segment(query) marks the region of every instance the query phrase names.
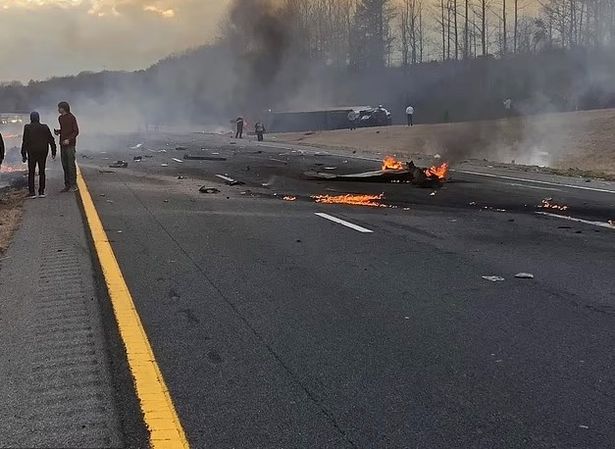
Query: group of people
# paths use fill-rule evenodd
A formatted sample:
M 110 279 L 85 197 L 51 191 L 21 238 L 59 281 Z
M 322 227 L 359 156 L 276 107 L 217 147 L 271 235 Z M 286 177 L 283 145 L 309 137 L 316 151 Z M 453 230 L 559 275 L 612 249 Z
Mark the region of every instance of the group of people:
M 236 128 L 235 139 L 243 139 L 243 132 L 245 124 L 244 118 L 240 116 L 235 121 Z M 263 123 L 259 121 L 255 123 L 255 133 L 257 136 L 259 142 L 262 142 L 264 139 L 264 134 L 266 131 Z
M 30 113 L 30 123 L 24 126 L 21 153 L 23 162 L 28 164 L 28 176 L 29 198 L 45 197 L 46 181 L 45 169 L 50 150 L 52 159 L 56 159 L 57 151 L 57 145 L 50 129 L 46 124 L 41 123 L 39 113 L 35 111 Z M 59 136 L 60 155 L 64 172 L 64 188 L 61 192 L 78 191 L 75 156 L 76 152 L 76 141 L 79 131 L 77 120 L 71 112 L 70 105 L 66 102 L 62 102 L 58 104 L 59 120 L 59 129 L 54 129 L 55 136 Z M 4 142 L 0 134 L 0 166 L 5 156 Z M 38 195 L 35 186 L 35 176 L 37 168 L 39 175 Z

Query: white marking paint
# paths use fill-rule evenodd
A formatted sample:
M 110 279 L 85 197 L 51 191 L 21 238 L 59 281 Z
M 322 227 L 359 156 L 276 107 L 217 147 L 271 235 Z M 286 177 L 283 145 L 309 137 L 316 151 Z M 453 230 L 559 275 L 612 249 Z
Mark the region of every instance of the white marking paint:
M 526 188 L 541 190 L 558 191 L 562 191 L 562 189 L 546 187 L 528 185 L 526 184 L 510 183 L 506 183 L 507 185 L 519 187 Z
M 589 187 L 576 185 L 566 184 L 554 182 L 522 178 L 500 175 L 490 174 L 478 172 L 462 170 L 454 170 L 455 172 L 460 173 L 480 176 L 510 180 L 515 181 L 532 183 L 537 184 L 571 188 L 575 189 L 592 191 L 606 193 L 615 194 L 615 190 L 604 189 L 600 188 Z
M 615 226 L 612 225 L 606 222 L 592 221 L 573 217 L 544 212 L 536 212 L 536 214 L 570 221 L 591 225 L 605 228 L 615 230 Z
M 360 226 L 338 218 L 325 213 L 315 213 L 315 215 L 338 224 L 342 225 L 359 232 L 364 233 L 373 233 L 373 231 L 369 229 Z

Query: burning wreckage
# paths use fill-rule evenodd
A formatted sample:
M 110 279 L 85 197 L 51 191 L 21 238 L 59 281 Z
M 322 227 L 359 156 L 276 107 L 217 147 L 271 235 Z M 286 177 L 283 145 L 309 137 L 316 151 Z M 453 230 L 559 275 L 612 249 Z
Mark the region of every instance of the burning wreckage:
M 432 188 L 440 186 L 443 182 L 447 180 L 449 172 L 449 166 L 446 162 L 438 166 L 434 166 L 427 168 L 421 168 L 416 166 L 413 161 L 407 162 L 400 161 L 391 156 L 387 156 L 384 160 L 380 170 L 369 171 L 360 173 L 342 174 L 337 174 L 328 172 L 312 171 L 305 172 L 306 176 L 313 179 L 318 179 L 348 181 L 403 183 L 410 183 L 421 187 Z

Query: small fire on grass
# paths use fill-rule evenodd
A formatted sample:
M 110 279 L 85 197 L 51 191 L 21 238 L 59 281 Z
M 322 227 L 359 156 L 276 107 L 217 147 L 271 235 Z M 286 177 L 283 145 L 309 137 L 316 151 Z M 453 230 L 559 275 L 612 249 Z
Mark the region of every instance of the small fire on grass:
M 553 198 L 545 198 L 538 207 L 540 208 L 554 210 L 565 211 L 569 209 L 570 208 L 566 205 L 562 205 L 558 204 L 553 201 Z
M 316 203 L 331 204 L 343 204 L 364 206 L 373 207 L 386 207 L 382 203 L 378 202 L 384 198 L 384 194 L 376 195 L 350 194 L 345 194 L 343 195 L 320 195 L 312 196 Z

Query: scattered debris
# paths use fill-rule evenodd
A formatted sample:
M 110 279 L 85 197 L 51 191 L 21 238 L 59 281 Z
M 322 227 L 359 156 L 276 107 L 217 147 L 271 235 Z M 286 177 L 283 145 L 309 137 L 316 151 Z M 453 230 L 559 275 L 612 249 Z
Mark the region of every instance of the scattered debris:
M 177 178 L 178 180 L 182 180 L 186 179 L 185 176 L 181 175 L 180 174 Z
M 114 174 L 115 172 L 116 171 L 101 169 L 100 169 L 97 171 L 101 174 Z
M 225 175 L 218 174 L 214 175 L 218 178 L 223 180 L 228 185 L 232 186 L 239 185 L 243 185 L 244 183 L 240 181 L 238 181 Z
M 500 282 L 506 280 L 503 277 L 494 275 L 491 275 L 487 276 L 482 276 L 483 279 L 493 282 Z
M 184 147 L 178 146 L 180 147 L 176 147 L 175 150 L 180 151 L 186 151 L 187 149 L 188 148 Z
M 184 160 L 197 160 L 218 161 L 225 161 L 228 159 L 224 157 L 215 156 L 201 155 L 185 154 L 183 157 Z
M 440 154 L 436 154 L 432 157 L 435 159 L 441 159 L 441 155 Z
M 539 208 L 555 210 L 565 211 L 569 209 L 570 208 L 566 205 L 561 205 L 554 202 L 553 203 L 553 198 L 546 198 L 541 201 L 541 204 L 537 206 Z
M 141 162 L 143 158 L 142 156 L 134 156 L 133 159 L 134 162 Z
M 220 193 L 220 190 L 214 187 L 212 187 L 202 186 L 199 190 L 201 193 L 214 194 Z
M 163 163 L 162 162 L 161 167 L 168 167 L 168 164 L 167 163 Z
M 323 170 L 335 170 L 338 168 L 334 166 L 328 166 L 323 168 L 325 169 Z
M 613 220 L 608 220 L 608 224 L 611 226 L 615 227 L 615 219 L 611 219 Z
M 579 425 L 579 428 L 586 430 L 589 429 L 589 426 L 585 425 Z
M 412 160 L 406 163 L 398 160 L 391 156 L 387 156 L 384 160 L 380 170 L 349 174 L 336 174 L 324 172 L 309 171 L 304 174 L 309 177 L 328 180 L 380 182 L 405 182 L 425 187 L 436 187 L 441 185 L 448 177 L 448 163 L 444 163 L 438 166 L 434 166 L 425 169 L 417 167 Z M 330 170 L 327 166 L 323 170 Z
M 534 279 L 534 275 L 530 273 L 520 272 L 522 273 L 517 273 L 515 276 L 515 278 L 522 279 Z
M 143 145 L 143 143 L 140 143 L 132 147 L 130 147 L 131 150 L 135 150 L 140 149 Z
M 128 163 L 126 161 L 122 161 L 120 160 L 116 162 L 109 165 L 109 168 L 126 168 L 128 167 Z
M 89 155 L 83 154 L 81 155 L 82 159 L 92 159 Z
M 175 158 L 172 158 L 172 160 L 178 163 L 183 163 L 183 161 L 179 159 Z
M 436 196 L 437 192 L 436 191 L 432 191 L 434 192 L 430 193 L 430 196 Z
M 288 201 L 296 201 L 297 199 L 297 197 L 293 196 L 285 196 L 284 195 L 283 200 Z

